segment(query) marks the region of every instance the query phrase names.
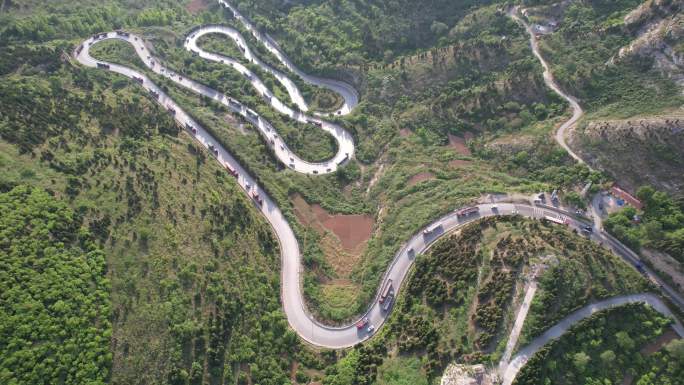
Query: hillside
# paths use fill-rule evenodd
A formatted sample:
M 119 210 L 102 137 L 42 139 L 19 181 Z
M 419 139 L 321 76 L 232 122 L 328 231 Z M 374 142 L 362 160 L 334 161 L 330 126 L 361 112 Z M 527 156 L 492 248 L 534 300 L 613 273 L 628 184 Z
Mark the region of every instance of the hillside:
M 592 121 L 579 125 L 571 134 L 570 145 L 574 148 L 593 166 L 608 174 L 622 186 L 630 191 L 635 191 L 643 185 L 650 185 L 676 196 L 684 196 L 684 177 L 681 172 L 684 167 L 684 159 L 681 155 L 684 151 L 684 115 L 676 116 L 640 118 L 628 120 Z
M 105 255 L 86 228 L 82 227 L 82 217 L 43 190 L 26 186 L 17 186 L 11 190 L 0 192 L 0 293 L 0 381 L 5 384 L 78 383 L 105 384 L 110 377 L 113 354 L 109 351 L 109 340 L 112 336 L 111 317 L 110 284 L 106 277 Z
M 620 294 L 649 290 L 645 281 L 620 260 L 582 238 L 556 225 L 531 221 L 516 217 L 497 219 L 482 219 L 439 241 L 419 260 L 400 296 L 387 326 L 380 338 L 350 352 L 337 366 L 329 383 L 336 384 L 335 379 L 343 376 L 343 368 L 350 364 L 355 374 L 351 383 L 368 384 L 377 383 L 398 384 L 397 378 L 410 378 L 417 370 L 431 383 L 440 376 L 448 363 L 495 365 L 503 353 L 516 312 L 529 280 L 539 280 L 540 287 L 526 321 L 521 346 L 563 317 L 588 303 Z
M 587 204 L 580 192 L 591 181 L 591 196 L 616 181 L 631 192 L 648 183 L 640 223 L 629 210 L 610 215 L 604 226 L 631 248 L 647 247 L 667 252 L 680 265 L 684 243 L 680 199 L 683 183 L 681 6 L 661 0 L 518 1 L 528 21 L 550 27 L 537 40 L 563 90 L 577 96 L 586 114 L 567 140 L 589 165 L 576 162 L 554 139 L 555 130 L 573 113 L 564 99 L 547 86 L 540 61 L 533 55 L 527 31 L 510 16 L 510 2 L 491 0 L 231 0 L 262 31 L 268 32 L 302 73 L 290 69 L 231 12 L 214 0 L 70 1 L 0 0 L 0 283 L 0 383 L 7 384 L 336 385 L 369 384 L 437 384 L 448 364 L 494 366 L 576 309 L 617 295 L 661 292 L 631 265 L 612 253 L 599 228 L 582 231 L 589 212 L 574 210 Z M 183 47 L 189 36 L 208 23 L 233 27 L 258 58 L 291 78 L 310 108 L 306 113 L 296 105 L 282 79 L 247 58 L 244 47 L 225 35 L 213 33 L 197 40 L 202 50 L 233 57 L 250 71 L 243 72 Z M 462 227 L 433 243 L 423 230 L 448 213 L 462 225 L 454 210 L 486 201 L 488 217 Z M 378 288 L 396 257 L 411 258 L 392 311 L 374 312 Z M 331 113 L 347 102 L 344 95 L 306 80 L 309 74 L 349 82 L 360 97 L 348 113 Z M 654 313 L 631 318 L 618 311 L 632 334 L 638 321 L 649 325 L 639 343 L 659 338 L 668 321 Z M 669 350 L 638 362 L 667 378 L 680 372 Z M 583 334 L 574 332 L 541 353 L 557 361 Z M 557 190 L 564 201 L 551 211 L 531 202 L 541 193 Z M 146 78 L 135 81 L 111 70 L 118 64 L 138 70 Z M 614 344 L 606 328 L 606 347 L 585 349 L 595 362 Z M 309 174 L 287 162 L 289 156 L 322 167 Z M 418 238 L 428 251 L 410 256 L 407 241 Z M 94 41 L 90 35 L 111 31 L 108 37 L 134 35 L 129 39 Z M 524 378 L 561 380 L 562 375 L 545 368 L 544 377 L 526 374 Z M 350 142 L 354 146 L 340 163 L 330 158 Z M 75 52 L 93 41 L 90 64 Z M 363 315 L 376 316 L 371 329 L 354 325 Z M 182 83 L 184 78 L 209 89 L 203 95 Z M 515 331 L 528 292 L 535 296 Z M 292 317 L 291 292 L 296 294 L 299 318 Z M 146 64 L 151 58 L 168 73 L 160 74 Z M 542 220 L 522 219 L 518 206 Z M 275 99 L 292 110 L 287 114 L 275 108 Z M 237 179 L 225 159 L 240 165 Z M 541 364 L 537 358 L 528 370 L 536 374 Z M 341 330 L 352 335 L 347 341 L 334 335 Z M 184 111 L 171 110 L 167 95 Z M 624 350 L 614 360 L 633 360 Z M 230 97 L 245 107 L 228 108 Z M 256 76 L 269 91 L 254 84 Z
M 106 317 L 99 321 L 96 340 L 78 342 L 102 354 L 102 360 L 80 376 L 115 384 L 212 383 L 240 379 L 280 385 L 291 377 L 290 367 L 305 350 L 287 327 L 278 296 L 280 284 L 278 246 L 268 228 L 230 176 L 184 134 L 166 112 L 134 84 L 122 78 L 74 65 L 63 54 L 71 44 L 60 39 L 46 42 L 3 41 L 14 55 L 4 56 L 0 88 L 4 90 L 0 107 L 0 185 L 4 192 L 22 184 L 47 190 L 60 207 L 69 207 L 106 257 L 107 299 Z M 64 229 L 67 239 L 76 239 L 82 230 L 74 226 Z M 70 277 L 61 271 L 49 280 L 53 285 L 68 281 Z M 306 357 L 307 364 L 319 367 L 315 357 Z M 111 332 L 106 331 L 104 320 L 111 320 Z M 6 360 L 0 372 L 13 368 Z M 40 343 L 44 338 L 37 333 L 31 337 Z M 54 380 L 44 377 L 45 383 L 66 383 Z M 8 293 L 21 287 L 2 279 L 13 287 Z M 249 364 L 262 370 L 250 371 Z
M 587 111 L 585 121 L 569 133 L 570 145 L 587 161 L 632 191 L 643 185 L 650 184 L 670 193 L 681 194 L 681 155 L 682 107 L 684 103 L 682 83 L 681 20 L 683 11 L 680 2 L 653 0 L 643 2 L 627 0 L 608 2 L 598 0 L 585 2 L 562 2 L 552 6 L 540 6 L 535 2 L 527 2 L 532 6 L 525 9 L 531 21 L 543 26 L 554 26 L 549 33 L 542 33 L 539 39 L 543 53 L 551 62 L 554 75 L 564 88 L 578 98 Z

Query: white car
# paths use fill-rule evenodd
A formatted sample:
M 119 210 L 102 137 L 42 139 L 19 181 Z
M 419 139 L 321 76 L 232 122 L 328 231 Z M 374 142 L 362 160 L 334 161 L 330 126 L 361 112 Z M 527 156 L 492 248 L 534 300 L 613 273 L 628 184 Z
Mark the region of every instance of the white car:
M 375 326 L 371 324 L 371 325 L 368 326 L 367 330 L 369 334 L 372 334 L 375 330 Z

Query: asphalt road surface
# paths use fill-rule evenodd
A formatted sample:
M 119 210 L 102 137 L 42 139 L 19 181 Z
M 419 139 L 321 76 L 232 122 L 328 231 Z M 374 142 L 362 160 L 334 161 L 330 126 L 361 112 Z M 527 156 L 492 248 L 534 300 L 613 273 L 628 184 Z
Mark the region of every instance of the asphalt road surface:
M 86 40 L 74 53 L 75 58 L 85 66 L 107 69 L 135 80 L 172 114 L 177 122 L 196 140 L 209 150 L 220 164 L 235 174 L 237 181 L 271 225 L 280 243 L 282 258 L 282 298 L 284 310 L 290 325 L 303 339 L 315 345 L 330 348 L 345 348 L 363 341 L 371 335 L 367 328 L 357 329 L 355 322 L 343 327 L 332 327 L 321 324 L 307 312 L 302 295 L 301 282 L 302 265 L 299 245 L 289 224 L 276 204 L 225 148 L 145 75 L 133 69 L 112 63 L 100 62 L 88 54 L 90 47 L 104 40 L 119 39 L 130 43 L 148 68 L 157 74 L 173 81 L 177 84 L 221 103 L 243 116 L 257 127 L 280 161 L 299 173 L 322 174 L 332 172 L 354 155 L 354 145 L 351 135 L 339 126 L 294 110 L 275 97 L 259 78 L 236 60 L 203 50 L 197 44 L 197 39 L 204 34 L 217 33 L 232 39 L 240 46 L 245 58 L 275 76 L 287 89 L 292 102 L 302 111 L 307 111 L 307 106 L 295 84 L 284 74 L 268 66 L 252 54 L 241 35 L 230 27 L 210 25 L 196 28 L 186 40 L 185 47 L 203 58 L 228 65 L 245 75 L 254 87 L 275 110 L 301 122 L 315 122 L 336 138 L 339 150 L 333 159 L 319 163 L 309 163 L 297 157 L 277 134 L 271 125 L 239 102 L 208 87 L 185 77 L 166 67 L 158 60 L 150 55 L 144 41 L 135 35 L 117 32 L 100 34 Z M 552 208 L 510 203 L 478 204 L 479 212 L 463 218 L 451 212 L 427 226 L 409 239 L 396 254 L 381 281 L 376 298 L 364 315 L 378 331 L 392 311 L 384 311 L 378 300 L 381 290 L 391 285 L 397 293 L 416 258 L 438 239 L 466 224 L 483 217 L 499 215 L 520 215 L 531 218 L 552 220 L 580 231 L 585 224 L 581 219 Z M 234 14 L 255 37 L 262 44 L 278 58 L 284 66 L 307 82 L 330 89 L 341 94 L 345 102 L 339 113 L 344 114 L 350 112 L 358 102 L 358 93 L 345 83 L 307 75 L 294 66 L 269 36 L 261 34 L 227 2 L 220 0 L 221 4 L 233 10 Z M 544 66 L 549 86 L 570 102 L 574 109 L 573 117 L 560 128 L 558 138 L 560 143 L 572 156 L 581 161 L 564 143 L 562 131 L 576 122 L 582 112 L 575 100 L 561 91 L 555 84 L 533 41 L 533 50 Z M 589 237 L 609 248 L 629 262 L 634 263 L 639 258 L 633 252 L 597 228 Z M 684 308 L 684 301 L 677 293 L 655 277 L 651 271 L 645 271 L 647 276 L 662 287 L 674 303 Z M 645 295 L 624 297 L 634 301 L 642 300 L 658 308 L 651 296 Z M 519 367 L 524 363 L 521 354 L 532 351 L 523 349 L 510 363 Z M 570 315 L 570 324 L 579 316 Z M 568 329 L 559 323 L 560 331 Z M 592 309 L 601 304 L 586 307 Z

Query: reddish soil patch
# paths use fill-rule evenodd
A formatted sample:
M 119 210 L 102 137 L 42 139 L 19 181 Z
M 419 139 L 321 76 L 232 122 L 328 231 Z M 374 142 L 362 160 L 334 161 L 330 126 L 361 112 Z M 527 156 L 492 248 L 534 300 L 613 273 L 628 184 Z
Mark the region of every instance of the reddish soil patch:
M 361 259 L 373 230 L 374 222 L 373 218 L 367 215 L 331 215 L 318 204 L 310 205 L 299 195 L 297 194 L 291 197 L 294 204 L 295 214 L 300 223 L 313 229 L 321 235 L 320 245 L 326 260 L 336 272 L 338 278 L 343 280 L 348 278 Z M 341 285 L 341 282 L 333 282 L 337 285 Z
M 474 135 L 467 133 L 462 137 L 450 134 L 448 134 L 449 141 L 449 145 L 458 153 L 462 155 L 470 156 L 472 154 L 466 144 L 466 140 L 471 139 Z
M 435 178 L 434 174 L 433 174 L 429 172 L 421 172 L 411 177 L 408 181 L 408 186 L 412 186 L 422 181 L 433 179 Z
M 207 0 L 192 0 L 186 7 L 186 8 L 190 13 L 195 14 L 200 12 L 200 11 L 208 9 L 209 5 L 209 1 Z
M 471 163 L 471 161 L 465 160 L 456 159 L 449 162 L 449 166 L 454 167 L 458 167 L 465 166 Z
M 410 135 L 411 133 L 412 132 L 408 129 L 404 128 L 402 130 L 401 128 L 399 133 L 401 137 L 406 137 Z
M 670 328 L 662 335 L 652 342 L 643 347 L 640 351 L 640 353 L 647 356 L 652 354 L 658 351 L 671 341 L 680 338 L 674 330 Z
M 340 240 L 344 248 L 351 251 L 369 239 L 373 228 L 374 223 L 373 218 L 367 215 L 337 215 L 331 216 L 323 209 L 319 205 L 314 205 L 313 208 L 325 228 L 333 232 Z

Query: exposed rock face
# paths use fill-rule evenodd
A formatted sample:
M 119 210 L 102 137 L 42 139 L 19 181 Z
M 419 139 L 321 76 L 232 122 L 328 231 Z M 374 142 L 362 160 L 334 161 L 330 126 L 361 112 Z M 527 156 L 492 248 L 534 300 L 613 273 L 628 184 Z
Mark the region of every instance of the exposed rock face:
M 492 385 L 496 383 L 496 375 L 489 373 L 483 365 L 471 365 L 473 366 L 466 365 L 452 364 L 447 367 L 441 380 L 441 385 Z
M 642 185 L 649 184 L 675 195 L 684 195 L 684 125 L 684 115 L 672 117 L 664 117 L 611 121 L 598 121 L 579 126 L 570 133 L 570 146 L 578 151 L 584 159 L 598 169 L 611 173 L 621 186 L 632 192 Z
M 682 1 L 664 0 L 652 0 L 646 2 L 627 15 L 624 20 L 627 28 L 633 31 L 636 37 L 631 44 L 620 49 L 616 60 L 621 60 L 633 55 L 637 55 L 654 59 L 654 66 L 684 88 L 684 53 L 681 43 L 684 39 L 684 17 L 683 10 L 684 6 Z

